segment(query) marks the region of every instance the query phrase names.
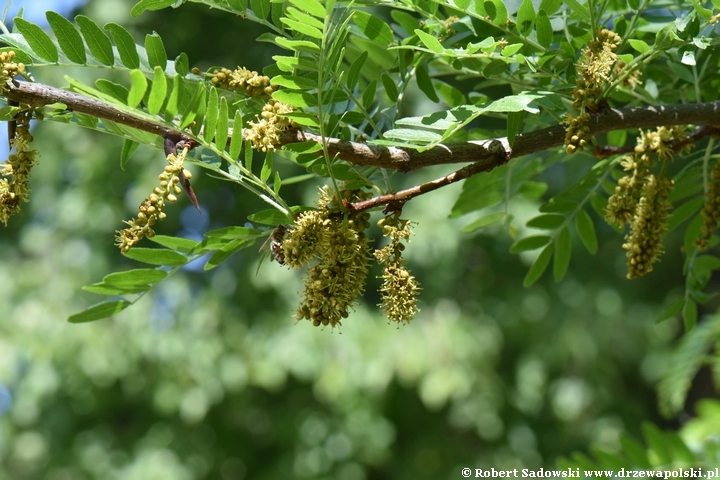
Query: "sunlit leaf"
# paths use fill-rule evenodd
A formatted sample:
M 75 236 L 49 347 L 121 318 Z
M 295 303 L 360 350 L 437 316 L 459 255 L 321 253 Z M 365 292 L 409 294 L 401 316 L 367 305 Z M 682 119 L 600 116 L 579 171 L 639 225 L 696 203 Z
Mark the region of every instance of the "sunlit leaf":
M 156 33 L 146 35 L 145 42 L 145 47 L 150 68 L 159 67 L 165 71 L 167 64 L 167 55 L 161 37 Z
M 98 61 L 106 65 L 112 66 L 114 63 L 114 56 L 111 39 L 96 23 L 86 16 L 78 15 L 75 19 L 91 53 Z
M 152 85 L 148 100 L 148 109 L 149 113 L 154 115 L 160 112 L 165 100 L 167 93 L 167 80 L 163 70 L 159 67 L 155 67 Z
M 46 11 L 46 17 L 52 29 L 63 52 L 73 63 L 84 64 L 87 60 L 84 43 L 81 35 L 71 22 L 61 15 L 52 11 Z
M 128 105 L 134 108 L 138 106 L 143 99 L 147 89 L 147 79 L 142 71 L 138 70 L 133 70 L 130 72 L 131 86 L 128 96 Z
M 172 250 L 167 249 L 147 248 L 134 247 L 123 254 L 128 258 L 144 263 L 155 265 L 164 265 L 174 267 L 184 265 L 189 260 L 185 256 Z
M 172 5 L 177 1 L 175 0 L 142 0 L 135 4 L 131 10 L 131 15 L 134 17 L 141 15 L 145 10 L 158 10 L 163 9 Z
M 58 62 L 58 52 L 57 48 L 49 36 L 45 33 L 41 27 L 22 18 L 16 17 L 13 21 L 16 28 L 18 29 L 33 51 L 37 56 L 52 63 Z
M 140 64 L 139 57 L 134 39 L 130 33 L 123 27 L 115 23 L 110 22 L 103 27 L 111 33 L 117 48 L 117 50 L 123 65 L 131 69 L 139 68 Z
M 101 303 L 90 307 L 84 311 L 73 315 L 68 318 L 68 322 L 73 323 L 83 323 L 102 319 L 110 317 L 120 312 L 131 305 L 131 302 L 124 300 L 120 300 L 116 301 L 110 301 Z

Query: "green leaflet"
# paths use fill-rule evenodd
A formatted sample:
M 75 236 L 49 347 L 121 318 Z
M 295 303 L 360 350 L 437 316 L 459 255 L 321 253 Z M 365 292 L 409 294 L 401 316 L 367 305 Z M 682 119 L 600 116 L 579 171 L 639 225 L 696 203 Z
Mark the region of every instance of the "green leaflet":
M 183 129 L 190 125 L 197 117 L 200 110 L 200 104 L 203 102 L 206 90 L 202 84 L 198 83 L 195 87 L 195 91 L 193 95 L 192 99 L 187 107 L 185 112 L 183 112 L 182 119 L 180 123 L 180 128 Z
M 351 64 L 346 80 L 346 84 L 349 90 L 352 91 L 358 83 L 360 78 L 360 74 L 363 66 L 368 56 L 368 51 L 363 51 L 359 57 Z
M 540 229 L 548 229 L 553 230 L 558 228 L 565 222 L 565 218 L 563 215 L 553 214 L 544 214 L 539 216 L 535 217 L 527 222 L 526 225 L 527 227 Z
M 543 274 L 549 264 L 553 251 L 553 245 L 549 244 L 543 249 L 530 268 L 523 282 L 524 287 L 528 287 L 535 283 Z
M 250 4 L 253 12 L 258 18 L 263 19 L 267 17 L 271 10 L 271 0 L 250 0 Z
M 141 262 L 153 265 L 164 265 L 174 267 L 181 266 L 187 263 L 188 259 L 186 256 L 172 250 L 166 249 L 134 247 L 123 255 L 131 259 Z
M 148 100 L 148 112 L 154 115 L 159 113 L 165 101 L 167 93 L 167 80 L 163 70 L 159 67 L 155 67 L 154 76 Z
M 287 215 L 275 209 L 267 209 L 248 216 L 248 218 L 251 222 L 267 225 L 278 226 L 276 225 L 287 223 L 288 219 Z
M 176 0 L 141 0 L 131 8 L 131 15 L 134 17 L 141 15 L 145 10 L 158 10 L 169 7 L 174 4 Z
M 366 36 L 370 40 L 375 43 L 385 46 L 392 44 L 394 40 L 392 31 L 387 23 L 386 23 L 378 17 L 363 11 L 357 10 L 353 12 L 353 21 Z
M 589 214 L 583 209 L 578 211 L 575 220 L 575 227 L 579 237 L 580 237 L 581 241 L 590 254 L 595 254 L 598 250 L 598 242 L 593 221 Z
M 161 38 L 157 33 L 153 32 L 153 34 L 146 35 L 145 43 L 145 47 L 149 64 L 151 68 L 158 66 L 164 70 L 167 66 L 167 55 Z
M 385 73 L 382 73 L 381 78 L 386 94 L 388 98 L 391 102 L 397 102 L 399 94 L 397 86 L 394 80 L 390 76 Z
M 425 46 L 433 52 L 438 54 L 444 52 L 445 48 L 441 44 L 437 38 L 419 29 L 415 29 L 415 33 L 419 38 Z
M 553 38 L 553 32 L 551 23 L 547 13 L 544 10 L 540 9 L 535 19 L 535 26 L 537 34 L 538 42 L 540 45 L 547 49 L 551 45 Z
M 209 238 L 231 239 L 244 238 L 255 238 L 261 236 L 262 232 L 256 229 L 246 227 L 234 226 L 229 226 L 207 231 L 204 235 Z
M 495 25 L 502 26 L 506 24 L 508 19 L 508 15 L 507 10 L 505 6 L 504 1 L 500 0 L 487 0 L 483 2 L 487 14 Z
M 124 66 L 131 69 L 139 68 L 140 62 L 135 42 L 131 34 L 126 29 L 119 25 L 111 22 L 107 24 L 103 27 L 111 33 L 117 48 L 120 59 Z
M 129 90 L 123 85 L 101 78 L 101 79 L 96 80 L 95 85 L 100 91 L 115 98 L 122 103 L 126 104 L 127 102 Z
M 145 286 L 156 283 L 162 280 L 168 275 L 166 271 L 155 269 L 135 269 L 127 271 L 108 274 L 103 279 L 103 283 L 119 287 L 128 287 Z
M 298 21 L 283 17 L 281 20 L 283 24 L 287 25 L 291 29 L 296 32 L 314 38 L 318 39 L 322 39 L 323 34 L 321 30 L 312 26 L 302 23 Z
M 462 227 L 461 231 L 464 233 L 470 233 L 475 231 L 495 224 L 499 222 L 505 218 L 505 212 L 495 212 L 497 213 L 492 213 L 479 218 L 469 223 Z
M 510 253 L 518 253 L 524 251 L 530 250 L 534 250 L 542 247 L 546 245 L 551 241 L 551 237 L 546 235 L 537 235 L 525 237 L 515 242 L 510 248 Z
M 138 70 L 133 70 L 130 72 L 131 86 L 128 96 L 128 105 L 132 108 L 137 108 L 143 100 L 147 87 L 147 79 L 142 71 Z
M 57 48 L 50 38 L 39 26 L 19 17 L 14 19 L 14 24 L 23 36 L 34 53 L 39 57 L 52 63 L 57 63 L 58 59 L 58 52 Z
M 139 145 L 139 143 L 129 139 L 125 139 L 123 145 L 121 152 L 121 168 L 124 172 L 128 161 L 135 151 Z
M 516 20 L 517 27 L 522 35 L 526 35 L 531 32 L 535 21 L 535 11 L 531 0 L 523 0 L 517 13 Z
M 187 55 L 185 52 L 181 52 L 176 58 L 174 62 L 174 66 L 176 71 L 178 75 L 185 76 L 189 73 L 190 68 L 189 67 L 189 60 Z
M 114 65 L 114 55 L 112 47 L 112 43 L 109 37 L 96 23 L 86 16 L 78 15 L 75 19 L 92 55 L 101 63 L 110 66 Z
M 228 140 L 229 124 L 228 126 L 229 120 L 228 105 L 225 97 L 220 97 L 220 105 L 217 123 L 217 129 L 215 135 L 215 141 L 216 146 L 219 151 L 224 151 Z
M 684 335 L 672 355 L 667 367 L 658 386 L 658 391 L 661 411 L 666 415 L 675 415 L 682 410 L 693 379 L 705 361 L 713 344 L 717 341 L 717 336 L 720 331 L 720 318 L 716 315 L 701 323 Z
M 427 66 L 423 64 L 418 66 L 416 70 L 416 77 L 418 86 L 423 93 L 431 100 L 436 103 L 439 103 L 439 98 L 435 90 L 433 83 L 429 74 Z
M 268 151 L 265 158 L 261 171 L 260 177 L 263 182 L 267 182 L 272 172 L 273 166 L 273 155 L 272 151 Z
M 288 7 L 286 12 L 289 17 L 290 18 L 313 27 L 319 30 L 324 30 L 324 23 L 319 19 L 305 13 L 292 6 Z
M 81 35 L 71 22 L 61 15 L 51 11 L 45 13 L 49 24 L 52 29 L 63 52 L 68 58 L 71 61 L 78 64 L 85 64 L 87 60 L 84 43 Z
M 567 272 L 570 262 L 572 251 L 572 246 L 569 228 L 566 226 L 561 229 L 557 234 L 554 244 L 554 252 L 553 273 L 555 281 L 558 282 L 564 277 Z
M 205 119 L 205 123 L 203 135 L 204 140 L 208 143 L 212 142 L 215 134 L 218 121 L 218 93 L 217 88 L 211 87 Z
M 177 237 L 173 237 L 162 235 L 156 235 L 149 239 L 158 244 L 171 249 L 176 250 L 182 253 L 187 254 L 191 253 L 199 244 L 197 241 L 185 238 Z
M 326 11 L 324 6 L 316 0 L 290 0 L 290 2 L 301 10 L 303 10 L 321 19 L 324 19 L 326 15 Z
M 183 100 L 181 96 L 183 88 L 182 81 L 181 77 L 177 74 L 173 79 L 172 89 L 165 109 L 165 118 L 167 122 L 172 122 L 175 116 L 179 110 L 179 106 Z
M 243 145 L 242 125 L 243 125 L 241 109 L 237 109 L 235 113 L 233 125 L 233 130 L 231 139 L 230 144 L 230 157 L 234 159 L 238 159 Z
M 120 312 L 131 305 L 132 303 L 126 300 L 103 302 L 92 306 L 82 312 L 73 315 L 68 318 L 68 322 L 73 323 L 83 323 L 102 319 L 110 317 Z

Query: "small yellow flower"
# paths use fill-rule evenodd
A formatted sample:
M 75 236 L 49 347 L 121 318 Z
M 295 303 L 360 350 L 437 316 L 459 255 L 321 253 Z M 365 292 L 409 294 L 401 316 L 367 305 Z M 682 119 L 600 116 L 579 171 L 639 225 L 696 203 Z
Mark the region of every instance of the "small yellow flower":
M 30 193 L 29 184 L 29 179 L 32 168 L 37 164 L 38 151 L 29 148 L 33 138 L 29 131 L 29 124 L 34 112 L 33 107 L 21 104 L 15 119 L 16 124 L 14 137 L 10 141 L 11 147 L 14 151 L 1 166 L 0 175 L 5 178 L 0 179 L 0 221 L 7 226 L 10 217 L 20 211 L 20 203 L 28 202 Z M 9 52 L 1 52 L 0 57 L 0 63 L 3 56 L 8 57 Z
M 375 256 L 379 263 L 384 264 L 382 277 L 383 283 L 380 289 L 381 301 L 378 305 L 384 312 L 388 319 L 395 322 L 399 325 L 405 323 L 409 324 L 419 310 L 417 306 L 417 297 L 421 289 L 416 279 L 410 273 L 404 265 L 406 261 L 401 257 L 405 246 L 401 241 L 408 241 L 411 233 L 410 226 L 410 221 L 399 218 L 399 215 L 391 215 L 380 220 L 378 224 L 382 229 L 383 235 L 391 239 L 391 244 L 375 251 Z
M 251 71 L 243 67 L 239 67 L 232 71 L 226 68 L 213 71 L 211 81 L 214 85 L 220 88 L 239 91 L 243 91 L 248 96 L 270 96 L 276 88 L 270 84 L 270 78 L 266 76 L 260 75 L 255 71 Z
M 153 227 L 158 220 L 163 220 L 166 216 L 164 209 L 166 201 L 171 203 L 177 201 L 176 195 L 180 190 L 177 184 L 179 180 L 178 175 L 182 172 L 187 179 L 191 178 L 191 172 L 184 168 L 184 160 L 188 152 L 187 147 L 177 154 L 168 154 L 167 159 L 168 164 L 159 176 L 160 186 L 154 188 L 153 193 L 140 204 L 137 217 L 129 221 L 124 221 L 130 227 L 116 232 L 116 244 L 124 254 L 145 237 L 152 238 L 155 234 Z

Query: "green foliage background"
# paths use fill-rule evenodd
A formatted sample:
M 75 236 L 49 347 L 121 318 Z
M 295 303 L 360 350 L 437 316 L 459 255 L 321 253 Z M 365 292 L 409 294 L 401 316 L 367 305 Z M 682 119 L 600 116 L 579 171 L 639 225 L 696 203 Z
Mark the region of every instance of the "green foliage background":
M 508 254 L 512 240 L 497 226 L 478 234 L 459 235 L 464 221 L 446 218 L 461 189 L 453 186 L 413 200 L 403 213 L 419 224 L 405 254 L 423 288 L 421 312 L 411 325 L 396 329 L 380 316 L 373 287 L 340 332 L 320 331 L 290 318 L 302 287 L 298 275 L 273 263 L 258 268 L 255 248 L 242 250 L 210 273 L 191 267 L 170 278 L 133 307 L 110 320 L 73 326 L 64 320 L 95 299 L 79 290 L 108 273 L 137 267 L 112 247 L 113 233 L 151 188 L 165 160 L 158 151 L 141 146 L 124 171 L 117 170 L 122 142 L 93 131 L 46 123 L 34 131 L 42 162 L 33 175 L 33 199 L 7 229 L 0 230 L 0 387 L 9 407 L 0 417 L 0 477 L 16 479 L 258 479 L 295 478 L 380 479 L 459 478 L 461 467 L 501 469 L 553 467 L 558 457 L 595 445 L 607 452 L 627 451 L 625 434 L 645 439 L 651 463 L 713 461 L 718 453 L 704 442 L 718 432 L 718 405 L 705 403 L 703 422 L 691 422 L 680 431 L 695 453 L 667 449 L 663 458 L 661 434 L 641 423 L 648 420 L 673 430 L 679 425 L 659 418 L 654 388 L 673 359 L 670 353 L 682 327 L 676 319 L 654 324 L 663 307 L 685 291 L 680 252 L 681 233 L 669 236 L 661 273 L 627 283 L 618 234 L 597 222 L 600 251 L 591 257 L 577 240 L 567 276 L 557 284 L 547 277 L 525 290 L 520 285 L 536 253 Z M 269 63 L 274 47 L 253 42 L 260 32 L 255 24 L 193 4 L 129 18 L 132 1 L 94 0 L 83 12 L 99 23 L 114 21 L 128 27 L 138 40 L 156 29 L 171 57 L 185 50 L 193 66 L 242 65 L 256 70 Z M 236 186 L 198 174 L 193 181 L 205 214 L 199 217 L 184 199 L 169 212 L 160 234 L 198 237 L 205 229 L 242 224 L 249 213 L 262 208 L 257 198 Z M 285 187 L 284 197 L 311 205 L 318 185 L 312 182 Z M 519 199 L 509 206 L 518 220 L 529 219 L 537 210 L 539 200 Z M 552 187 L 554 180 L 577 178 L 580 167 L 562 164 L 544 174 Z M 66 68 L 37 70 L 38 80 L 59 84 Z M 93 73 L 78 69 L 68 74 L 91 82 Z M 276 165 L 290 174 L 303 173 L 296 165 Z M 701 384 L 691 397 L 710 394 Z M 427 179 L 444 171 L 431 167 Z

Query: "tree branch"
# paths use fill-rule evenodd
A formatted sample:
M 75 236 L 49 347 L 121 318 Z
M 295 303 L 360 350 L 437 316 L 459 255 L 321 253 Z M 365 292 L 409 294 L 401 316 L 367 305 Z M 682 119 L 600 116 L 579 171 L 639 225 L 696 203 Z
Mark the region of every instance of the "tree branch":
M 565 126 L 559 124 L 542 129 L 517 135 L 511 149 L 507 137 L 442 145 L 423 151 L 326 138 L 329 155 L 360 166 L 372 166 L 408 172 L 429 166 L 468 162 L 472 164 L 443 177 L 393 194 L 387 194 L 368 200 L 349 205 L 351 209 L 362 210 L 386 204 L 400 206 L 409 199 L 507 163 L 510 159 L 558 147 L 564 144 Z M 720 101 L 705 103 L 635 107 L 619 109 L 607 108 L 591 116 L 585 138 L 590 138 L 610 131 L 617 130 L 691 124 L 714 127 L 699 130 L 701 136 L 717 133 L 720 126 Z M 69 110 L 125 125 L 178 141 L 183 140 L 194 146 L 192 138 L 182 132 L 133 115 L 88 97 L 38 83 L 22 82 L 9 82 L 2 94 L 10 101 L 20 102 L 37 107 L 59 102 L 65 104 Z M 281 140 L 282 145 L 311 140 L 321 142 L 321 136 L 295 129 L 283 133 Z

